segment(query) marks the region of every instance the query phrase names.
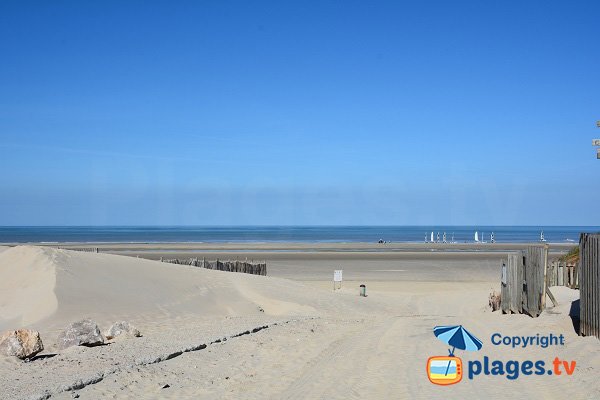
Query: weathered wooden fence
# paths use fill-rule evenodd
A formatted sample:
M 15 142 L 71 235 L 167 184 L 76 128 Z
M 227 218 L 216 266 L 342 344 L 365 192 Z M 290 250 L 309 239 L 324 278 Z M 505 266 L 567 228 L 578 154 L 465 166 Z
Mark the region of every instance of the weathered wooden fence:
M 524 289 L 523 298 L 523 311 L 533 317 L 539 316 L 545 308 L 546 290 L 546 271 L 548 250 L 547 246 L 529 246 L 524 256 L 523 269 L 524 281 L 523 285 Z
M 62 249 L 74 251 L 87 252 L 93 252 L 97 253 L 99 252 L 99 248 L 97 247 L 85 247 L 87 248 L 81 247 L 65 247 L 57 246 L 57 249 Z
M 502 269 L 501 307 L 503 313 L 522 313 L 523 274 L 523 256 L 521 252 L 509 254 L 507 259 L 504 263 Z
M 246 273 L 249 274 L 267 276 L 267 271 L 266 262 L 258 263 L 243 261 L 207 261 L 204 259 L 193 258 L 185 259 L 166 259 L 160 258 L 162 262 L 185 265 L 189 265 L 209 269 L 222 271 Z
M 575 263 L 569 263 L 562 261 L 553 261 L 547 265 L 547 283 L 548 287 L 557 286 L 566 286 L 573 289 L 577 289 L 579 287 L 578 276 L 578 265 Z
M 533 317 L 539 316 L 545 307 L 546 287 L 546 272 L 548 251 L 548 247 L 544 245 L 538 246 L 529 246 L 526 251 L 522 251 L 509 254 L 507 260 L 503 262 L 502 269 L 502 277 L 501 308 L 504 313 L 525 313 Z
M 600 233 L 596 234 L 581 233 L 580 238 L 580 263 L 579 272 L 580 276 L 579 280 L 580 288 L 580 335 L 600 337 Z

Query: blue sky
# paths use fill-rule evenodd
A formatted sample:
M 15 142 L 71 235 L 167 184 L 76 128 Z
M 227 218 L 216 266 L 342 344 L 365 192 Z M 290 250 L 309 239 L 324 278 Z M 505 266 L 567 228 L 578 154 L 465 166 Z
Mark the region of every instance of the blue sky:
M 600 3 L 552 1 L 276 2 L 77 2 L 4 1 L 0 3 L 0 225 L 193 224 L 414 224 L 599 225 L 600 216 L 600 166 L 590 140 L 600 134 L 594 123 L 600 119 L 600 23 Z

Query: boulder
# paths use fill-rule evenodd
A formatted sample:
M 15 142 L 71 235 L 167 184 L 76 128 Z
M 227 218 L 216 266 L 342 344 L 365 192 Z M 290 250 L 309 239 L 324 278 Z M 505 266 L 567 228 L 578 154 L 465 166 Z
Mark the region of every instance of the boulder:
M 113 324 L 105 333 L 105 337 L 108 339 L 112 339 L 123 334 L 130 337 L 140 337 L 142 336 L 139 330 L 133 325 L 126 321 L 120 321 Z
M 0 353 L 9 356 L 13 356 L 22 359 L 31 358 L 44 349 L 42 341 L 38 332 L 33 330 L 23 329 L 5 332 L 0 338 Z
M 96 323 L 90 319 L 84 319 L 79 321 L 71 323 L 58 337 L 58 349 L 64 349 L 73 346 L 95 346 L 104 344 L 105 339 Z

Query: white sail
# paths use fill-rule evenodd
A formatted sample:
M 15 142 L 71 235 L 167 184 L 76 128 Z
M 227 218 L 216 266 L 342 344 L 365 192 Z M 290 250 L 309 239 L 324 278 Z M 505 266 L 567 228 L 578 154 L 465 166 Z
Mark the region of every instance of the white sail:
M 479 242 L 478 232 L 476 230 L 474 237 L 475 242 Z

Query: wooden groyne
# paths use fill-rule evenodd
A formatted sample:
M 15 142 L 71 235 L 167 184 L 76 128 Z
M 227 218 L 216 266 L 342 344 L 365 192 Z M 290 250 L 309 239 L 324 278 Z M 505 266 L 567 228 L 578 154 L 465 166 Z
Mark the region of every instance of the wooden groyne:
M 73 251 L 88 252 L 100 253 L 99 252 L 99 248 L 97 247 L 64 247 L 58 246 L 57 249 L 61 249 Z
M 266 262 L 258 263 L 243 261 L 207 261 L 204 259 L 193 258 L 185 259 L 165 259 L 161 257 L 160 261 L 174 264 L 187 265 L 209 269 L 222 271 L 243 273 L 266 276 L 267 274 L 267 269 Z

